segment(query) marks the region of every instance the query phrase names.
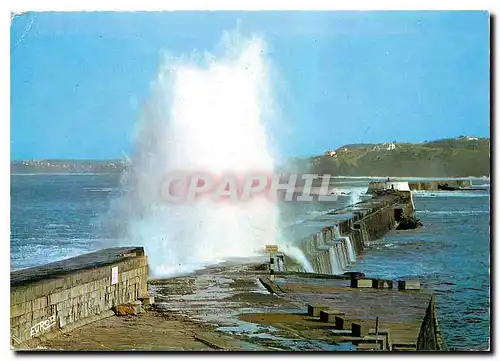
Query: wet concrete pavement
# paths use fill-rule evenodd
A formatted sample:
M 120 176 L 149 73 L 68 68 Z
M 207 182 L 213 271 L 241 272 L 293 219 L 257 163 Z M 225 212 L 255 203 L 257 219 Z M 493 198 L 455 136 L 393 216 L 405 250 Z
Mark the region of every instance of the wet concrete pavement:
M 156 304 L 145 312 L 137 316 L 121 317 L 114 316 L 88 325 L 45 342 L 41 346 L 50 349 L 79 350 L 217 350 L 264 351 L 268 350 L 339 351 L 356 349 L 352 343 L 332 334 L 333 325 L 306 314 L 307 303 L 322 303 L 346 313 L 346 329 L 354 321 L 364 323 L 370 327 L 374 327 L 375 317 L 379 315 L 382 328 L 390 327 L 397 341 L 408 343 L 415 342 L 425 310 L 428 295 L 424 290 L 411 293 L 394 290 L 350 289 L 346 280 L 319 279 L 302 278 L 295 275 L 276 277 L 275 282 L 284 292 L 271 295 L 259 281 L 259 277 L 268 277 L 266 257 L 244 261 L 234 260 L 199 271 L 193 274 L 166 279 L 151 280 L 148 291 L 154 295 Z

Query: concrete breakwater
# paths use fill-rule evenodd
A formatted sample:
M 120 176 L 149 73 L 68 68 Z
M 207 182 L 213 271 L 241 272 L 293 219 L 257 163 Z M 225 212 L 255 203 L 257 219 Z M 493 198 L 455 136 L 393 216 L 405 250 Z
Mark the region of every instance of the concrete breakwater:
M 428 191 L 449 190 L 459 190 L 463 188 L 468 188 L 472 186 L 472 181 L 469 179 L 454 179 L 450 180 L 430 181 L 414 182 L 409 183 L 409 189 L 413 191 Z
M 361 254 L 366 247 L 372 244 L 389 231 L 396 228 L 397 223 L 405 217 L 413 214 L 414 209 L 411 192 L 383 188 L 375 190 L 375 196 L 371 199 L 328 213 L 332 218 L 332 225 L 324 228 L 320 231 L 300 241 L 299 247 L 313 268 L 314 272 L 333 275 L 342 274 L 349 264 L 355 262 L 357 255 Z M 340 221 L 334 221 L 340 217 L 345 217 Z
M 11 272 L 11 304 L 10 311 L 11 333 L 11 344 L 17 348 L 32 347 L 36 341 L 48 338 L 60 331 L 66 332 L 102 317 L 113 315 L 112 308 L 147 295 L 147 279 L 148 275 L 147 256 L 145 256 L 143 247 L 121 247 L 107 249 L 32 268 Z
M 422 351 L 430 351 L 434 350 L 443 351 L 447 351 L 448 349 L 443 337 L 441 329 L 439 325 L 438 319 L 435 306 L 435 298 L 436 297 L 432 296 L 428 306 L 423 320 L 420 329 L 417 341 L 417 350 Z

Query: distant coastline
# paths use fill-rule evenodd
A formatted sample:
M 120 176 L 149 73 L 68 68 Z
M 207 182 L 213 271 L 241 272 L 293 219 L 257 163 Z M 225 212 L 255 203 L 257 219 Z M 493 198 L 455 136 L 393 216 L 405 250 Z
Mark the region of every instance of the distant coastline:
M 466 136 L 421 143 L 405 143 L 391 142 L 372 144 L 355 144 L 345 145 L 333 150 L 326 150 L 323 155 L 299 159 L 290 160 L 286 169 L 295 172 L 304 172 L 352 177 L 377 177 L 381 176 L 404 177 L 438 177 L 442 178 L 473 177 L 490 177 L 490 139 Z M 11 174 L 21 175 L 36 174 L 85 174 L 122 173 L 129 163 L 127 159 L 97 160 L 43 159 L 37 160 L 19 160 L 11 161 Z
M 114 173 L 121 173 L 125 168 L 128 163 L 124 160 L 83 160 L 61 159 L 45 159 L 41 160 L 21 160 L 11 161 L 11 174 L 91 174 Z

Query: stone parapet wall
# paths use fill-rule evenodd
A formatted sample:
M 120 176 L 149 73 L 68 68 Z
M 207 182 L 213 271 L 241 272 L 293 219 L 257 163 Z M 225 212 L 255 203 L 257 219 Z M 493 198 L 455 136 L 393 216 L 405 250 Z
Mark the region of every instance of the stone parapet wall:
M 54 263 L 11 273 L 11 306 L 10 310 L 11 332 L 11 345 L 21 347 L 26 342 L 57 331 L 75 323 L 107 311 L 120 304 L 136 300 L 147 294 L 148 263 L 142 247 L 127 247 L 107 249 Z

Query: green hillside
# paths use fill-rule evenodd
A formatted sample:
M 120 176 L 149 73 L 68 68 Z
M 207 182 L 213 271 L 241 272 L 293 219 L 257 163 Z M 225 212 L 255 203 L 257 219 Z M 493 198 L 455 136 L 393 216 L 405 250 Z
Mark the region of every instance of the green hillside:
M 490 176 L 490 138 L 460 137 L 452 139 L 446 139 L 416 144 L 405 143 L 364 144 L 343 146 L 324 155 L 310 158 L 306 162 L 310 172 L 340 176 L 382 176 L 449 177 L 484 176 Z

